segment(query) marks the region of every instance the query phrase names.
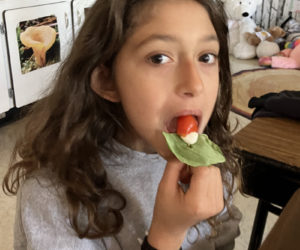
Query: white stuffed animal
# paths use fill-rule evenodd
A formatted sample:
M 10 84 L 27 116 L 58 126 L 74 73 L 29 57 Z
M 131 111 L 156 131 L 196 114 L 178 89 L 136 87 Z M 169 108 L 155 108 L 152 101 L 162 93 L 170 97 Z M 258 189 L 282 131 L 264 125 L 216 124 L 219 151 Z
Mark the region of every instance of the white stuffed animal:
M 229 53 L 235 57 L 241 59 L 248 59 L 256 57 L 256 47 L 249 44 L 246 40 L 244 34 L 246 31 L 251 33 L 255 32 L 256 25 L 253 19 L 251 18 L 254 14 L 256 12 L 257 6 L 262 4 L 262 0 L 222 0 L 224 7 L 226 13 L 228 17 L 229 39 Z

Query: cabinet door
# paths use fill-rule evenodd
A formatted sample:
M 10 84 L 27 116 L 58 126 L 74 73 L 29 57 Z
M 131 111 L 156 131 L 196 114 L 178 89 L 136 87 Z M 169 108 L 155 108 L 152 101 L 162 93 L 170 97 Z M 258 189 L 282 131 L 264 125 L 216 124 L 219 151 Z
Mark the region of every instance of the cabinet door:
M 9 88 L 6 75 L 5 74 L 5 69 L 3 66 L 4 62 L 3 60 L 3 56 L 1 56 L 2 61 L 0 63 L 0 114 L 5 112 L 9 110 L 13 105 L 12 106 L 12 101 L 9 96 Z
M 73 19 L 74 29 L 74 34 L 76 35 L 81 27 L 85 19 L 85 17 L 89 8 L 93 5 L 96 0 L 72 0 Z
M 14 89 L 15 101 L 17 108 L 33 102 L 43 97 L 51 88 L 53 79 L 60 63 L 66 56 L 72 43 L 71 11 L 69 2 L 60 2 L 51 4 L 8 10 L 4 11 L 4 18 L 7 34 L 7 42 L 9 57 L 10 68 L 12 77 L 12 82 Z
M 0 114 L 5 112 L 7 111 L 14 106 L 13 99 L 13 98 L 9 96 L 9 91 L 12 91 L 9 73 L 8 60 L 7 56 L 5 42 L 6 44 L 5 36 L 1 34 L 0 39 Z

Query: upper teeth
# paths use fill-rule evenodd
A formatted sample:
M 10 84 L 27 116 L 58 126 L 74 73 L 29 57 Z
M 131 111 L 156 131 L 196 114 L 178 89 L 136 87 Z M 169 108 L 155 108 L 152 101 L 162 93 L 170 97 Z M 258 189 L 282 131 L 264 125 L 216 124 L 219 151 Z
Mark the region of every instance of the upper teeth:
M 182 140 L 186 142 L 189 145 L 195 144 L 197 142 L 198 138 L 198 133 L 196 132 L 192 132 L 190 133 L 185 136 L 181 136 Z

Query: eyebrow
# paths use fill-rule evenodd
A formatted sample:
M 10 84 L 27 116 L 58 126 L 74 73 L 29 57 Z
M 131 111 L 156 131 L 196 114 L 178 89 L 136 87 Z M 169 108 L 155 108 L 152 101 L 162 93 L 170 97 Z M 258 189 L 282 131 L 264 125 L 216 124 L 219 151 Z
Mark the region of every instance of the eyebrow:
M 166 42 L 172 42 L 174 43 L 178 41 L 179 40 L 176 36 L 160 34 L 153 34 L 143 40 L 139 43 L 138 43 L 137 47 L 140 47 L 148 43 L 153 41 L 158 40 Z M 214 41 L 219 42 L 218 37 L 214 34 L 210 34 L 212 35 L 207 35 L 201 38 L 200 38 L 198 42 L 209 42 Z

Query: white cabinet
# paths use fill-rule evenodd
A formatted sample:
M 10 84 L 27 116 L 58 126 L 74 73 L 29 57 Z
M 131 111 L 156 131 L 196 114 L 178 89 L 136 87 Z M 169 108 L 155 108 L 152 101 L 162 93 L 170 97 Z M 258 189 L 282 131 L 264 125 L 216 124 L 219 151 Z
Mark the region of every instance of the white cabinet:
M 6 43 L 5 31 L 4 26 L 2 21 L 0 24 L 0 114 L 14 107 L 14 103 L 13 94 L 10 77 L 10 73 L 8 63 L 8 59 Z
M 88 9 L 93 5 L 96 0 L 0 0 L 0 114 L 9 110 L 14 107 L 18 108 L 31 103 L 43 97 L 51 87 L 58 68 L 60 64 L 68 54 L 73 42 L 73 34 L 77 34 L 85 19 Z
M 21 107 L 37 100 L 44 96 L 51 87 L 52 80 L 60 63 L 66 56 L 72 43 L 72 24 L 71 7 L 69 1 L 62 1 L 58 2 L 52 1 L 16 1 L 15 7 L 10 9 L 4 7 L 2 10 L 3 22 L 6 32 L 7 50 L 9 62 L 9 69 L 11 73 L 11 81 L 14 93 L 15 107 Z
M 94 4 L 96 0 L 72 0 L 73 19 L 74 23 L 73 22 L 74 28 L 75 37 L 81 27 L 85 19 L 85 17 L 89 8 Z

